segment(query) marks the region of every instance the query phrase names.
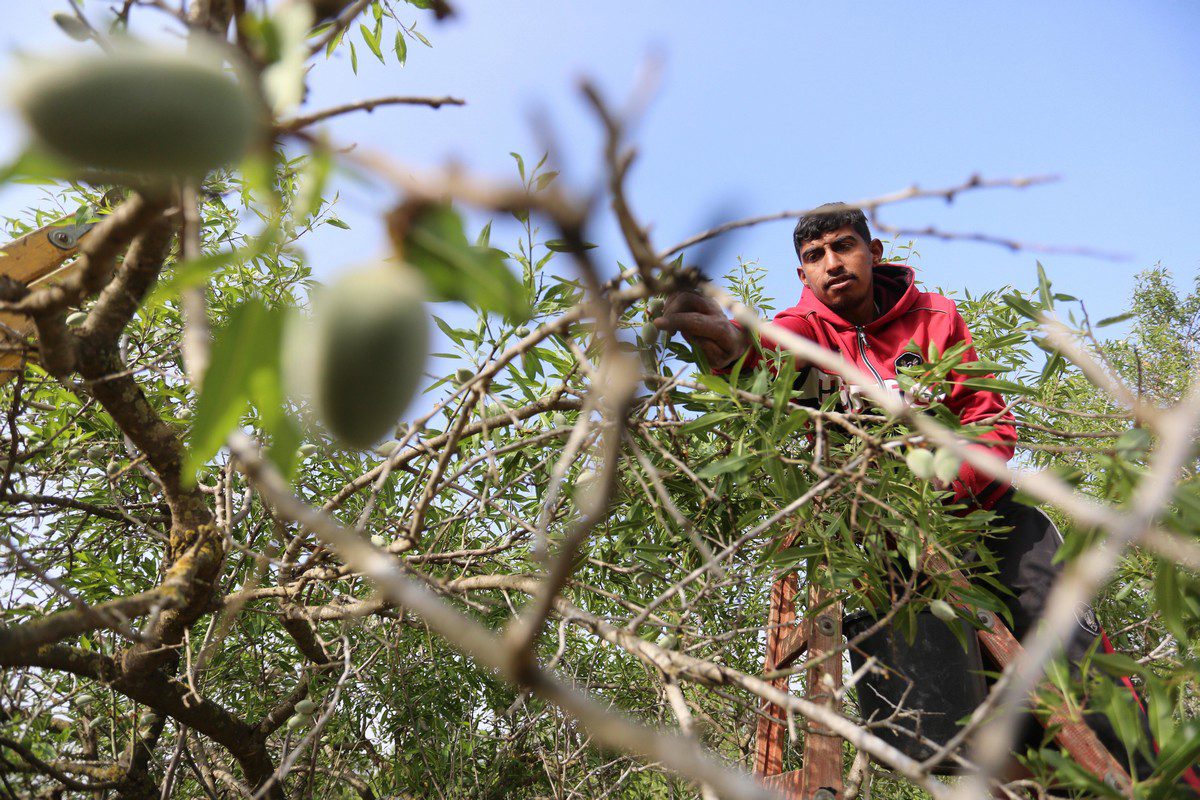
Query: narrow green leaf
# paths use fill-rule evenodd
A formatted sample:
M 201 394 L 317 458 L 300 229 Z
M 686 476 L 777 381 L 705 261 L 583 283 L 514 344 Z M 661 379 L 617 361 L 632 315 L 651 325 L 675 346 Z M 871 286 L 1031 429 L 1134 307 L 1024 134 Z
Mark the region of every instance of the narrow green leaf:
M 964 386 L 972 389 L 997 392 L 1010 395 L 1037 396 L 1038 392 L 1037 388 L 999 379 L 981 378 L 967 378 L 960 383 Z
M 1051 285 L 1043 266 L 1040 261 L 1036 263 L 1037 269 L 1039 285 L 1039 294 L 1042 306 L 1047 309 L 1053 309 L 1054 296 L 1051 290 Z
M 394 43 L 394 50 L 399 64 L 402 66 L 406 63 L 407 53 L 407 46 L 405 38 L 402 31 L 397 31 Z
M 492 224 L 491 220 L 489 220 L 480 232 L 476 239 L 476 247 L 488 247 L 490 243 L 490 236 Z
M 282 315 L 271 311 L 260 299 L 250 299 L 232 311 L 226 324 L 216 332 L 200 395 L 196 404 L 196 416 L 188 439 L 188 450 L 184 469 L 185 479 L 193 480 L 197 470 L 217 453 L 231 430 L 237 426 L 251 399 L 257 374 L 260 370 L 278 371 Z
M 472 246 L 466 237 L 461 218 L 450 205 L 429 205 L 412 220 L 403 244 L 405 260 L 424 275 L 432 290 L 432 300 L 467 302 L 484 310 L 501 313 L 511 320 L 522 321 L 528 318 L 529 312 L 526 290 L 521 280 L 510 271 L 506 263 L 507 254 L 493 248 Z
M 1133 311 L 1101 319 L 1096 325 L 1096 327 L 1105 327 L 1125 321 L 1135 316 Z
M 545 242 L 545 246 L 550 250 L 556 252 L 575 252 L 577 249 L 564 240 L 558 239 L 553 239 Z M 597 247 L 597 244 L 585 242 L 577 250 L 582 251 L 593 249 Z

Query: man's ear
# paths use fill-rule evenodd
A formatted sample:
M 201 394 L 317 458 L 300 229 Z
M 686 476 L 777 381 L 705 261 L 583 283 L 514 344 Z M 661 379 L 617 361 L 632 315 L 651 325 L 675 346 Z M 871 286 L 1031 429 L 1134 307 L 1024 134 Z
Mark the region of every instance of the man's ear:
M 802 266 L 797 266 L 797 273 L 803 286 L 806 288 L 809 286 L 808 280 Z
M 872 255 L 873 263 L 877 263 L 881 262 L 883 254 L 883 246 L 881 240 L 877 238 L 871 240 L 869 248 Z

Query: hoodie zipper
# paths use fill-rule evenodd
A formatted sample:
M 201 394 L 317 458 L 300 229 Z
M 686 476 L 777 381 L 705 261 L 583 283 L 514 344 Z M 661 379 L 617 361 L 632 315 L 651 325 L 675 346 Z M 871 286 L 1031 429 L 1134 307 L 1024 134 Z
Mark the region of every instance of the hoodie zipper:
M 869 347 L 865 335 L 864 330 L 862 326 L 855 326 L 856 329 L 860 355 L 863 361 L 868 367 L 870 371 L 881 386 L 884 385 L 883 379 L 867 357 L 866 352 Z

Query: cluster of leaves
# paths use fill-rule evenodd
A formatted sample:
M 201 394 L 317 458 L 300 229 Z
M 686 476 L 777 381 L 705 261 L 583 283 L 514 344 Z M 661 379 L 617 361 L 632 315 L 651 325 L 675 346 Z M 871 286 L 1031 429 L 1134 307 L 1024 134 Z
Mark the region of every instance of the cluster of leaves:
M 472 618 L 497 631 L 507 625 L 594 499 L 595 475 L 614 471 L 616 489 L 605 515 L 581 546 L 558 612 L 537 644 L 537 659 L 619 709 L 651 723 L 675 726 L 658 667 L 597 636 L 597 619 L 672 651 L 753 675 L 760 673 L 768 588 L 776 576 L 791 569 L 851 610 L 890 614 L 901 635 L 913 635 L 918 614 L 950 595 L 947 574 L 916 575 L 928 548 L 973 576 L 972 587 L 955 593 L 975 607 L 1006 613 L 985 542 L 992 515 L 947 505 L 947 495 L 912 473 L 906 458 L 925 442 L 903 422 L 814 404 L 796 390 L 796 367 L 784 357 L 721 377 L 697 368 L 691 349 L 646 327 L 650 297 L 615 307 L 616 342 L 582 312 L 586 289 L 556 255 L 573 247 L 542 232 L 534 215 L 517 211 L 520 239 L 497 249 L 489 223 L 474 237 L 451 204 L 414 203 L 391 220 L 395 244 L 407 262 L 425 275 L 436 301 L 462 304 L 436 318 L 446 352 L 436 354 L 422 420 L 373 453 L 339 448 L 280 389 L 279 333 L 284 315 L 305 304 L 314 281 L 299 240 L 321 225 L 343 230 L 327 186 L 333 156 L 318 145 L 301 155 L 281 150 L 209 178 L 203 187 L 201 256 L 187 261 L 170 251 L 158 288 L 126 329 L 122 349 L 151 405 L 190 443 L 190 468 L 212 505 L 228 551 L 212 601 L 181 646 L 190 688 L 253 725 L 307 692 L 313 706 L 266 739 L 274 764 L 303 749 L 285 784 L 299 796 L 672 797 L 688 790 L 678 777 L 590 746 L 589 733 L 555 707 L 508 684 L 432 634 L 417 614 L 378 601 L 374 588 L 304 527 L 287 522 L 244 481 L 221 444 L 237 428 L 265 441 L 298 497 L 368 536 Z M 163 580 L 170 513 L 142 457 L 81 383 L 55 379 L 33 364 L 0 395 L 7 416 L 1 525 L 7 553 L 0 624 L 9 629 L 80 603 L 93 605 L 153 588 Z M 1182 298 L 1161 269 L 1140 276 L 1125 338 L 1095 342 L 1075 298 L 1052 292 L 1048 278 L 1031 294 L 1002 290 L 960 300 L 982 362 L 963 364 L 964 346 L 926 353 L 899 381 L 938 421 L 972 436 L 937 400 L 952 369 L 1012 399 L 1022 435 L 1021 466 L 1059 469 L 1083 491 L 1116 505 L 1129 501 L 1154 443 L 1109 396 L 1042 341 L 1034 320 L 1044 311 L 1062 310 L 1112 372 L 1155 405 L 1175 402 L 1199 370 L 1200 289 Z M 1200 612 L 1195 575 L 1135 550 L 1101 599 L 1100 616 L 1127 658 L 1096 656 L 1080 677 L 1061 676 L 1061 689 L 1108 713 L 1130 746 L 1160 766 L 1143 793 L 1162 797 L 1169 777 L 1196 755 Z M 11 669 L 0 680 L 0 734 L 48 763 L 113 763 L 144 730 L 162 722 L 120 691 L 53 669 Z M 698 739 L 731 764 L 749 765 L 760 703 L 749 691 L 682 682 Z M 228 753 L 172 718 L 156 742 L 150 771 L 161 777 L 178 751 L 188 754 L 174 778 L 177 796 L 206 797 L 213 774 L 241 775 Z M 621 459 L 604 464 L 598 442 L 610 428 L 595 370 L 616 348 L 640 354 L 642 387 L 630 406 Z M 215 342 L 203 394 L 197 397 L 182 364 L 180 291 L 203 286 Z M 1195 461 L 1181 477 L 1162 525 L 1192 538 L 1200 525 L 1200 482 Z M 1130 676 L 1145 690 L 1161 754 L 1152 752 L 1114 688 L 1112 673 Z M 8 224 L 18 234 L 99 197 L 87 186 L 57 184 L 54 204 Z M 766 313 L 762 266 L 741 261 L 726 279 L 739 301 Z M 1087 793 L 1110 791 L 1046 748 L 1030 762 Z M 248 19 L 243 35 L 258 40 L 264 62 L 287 61 L 274 18 Z M 119 631 L 100 628 L 63 641 L 83 650 L 118 657 L 129 644 Z M 31 793 L 54 783 L 5 750 L 3 779 Z M 358 33 L 377 58 L 391 8 L 377 2 Z M 514 155 L 525 192 L 550 191 L 557 174 Z M 1062 519 L 1068 559 L 1096 540 Z M 645 289 L 632 272 L 607 288 L 612 296 Z M 394 52 L 404 62 L 404 37 L 421 35 L 401 24 Z M 489 379 L 475 376 L 515 350 Z M 888 785 L 887 797 L 916 791 Z

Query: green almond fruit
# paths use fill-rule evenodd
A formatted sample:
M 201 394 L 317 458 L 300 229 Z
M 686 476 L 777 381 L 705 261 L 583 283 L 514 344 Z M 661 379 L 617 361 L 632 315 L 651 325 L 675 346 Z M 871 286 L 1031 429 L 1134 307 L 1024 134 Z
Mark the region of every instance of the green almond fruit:
M 311 457 L 319 452 L 319 447 L 315 444 L 311 443 L 307 443 L 300 446 L 297 451 L 298 456 L 302 458 Z
M 88 314 L 83 311 L 74 311 L 66 317 L 66 324 L 74 327 L 82 324 L 87 318 Z
M 953 607 L 945 601 L 939 599 L 931 602 L 930 607 L 931 613 L 941 621 L 949 623 L 957 619 L 957 615 Z
M 652 322 L 648 321 L 642 325 L 641 334 L 641 339 L 647 344 L 653 345 L 657 343 L 660 331 Z
M 370 540 L 373 545 L 380 548 L 387 547 L 388 541 L 384 536 L 377 534 L 370 536 Z
M 665 634 L 658 639 L 658 645 L 664 649 L 671 650 L 676 649 L 679 645 L 680 640 L 678 636 L 674 634 Z
M 935 453 L 933 464 L 935 477 L 942 482 L 948 484 L 957 478 L 961 462 L 958 456 L 948 448 L 941 448 Z
M 93 696 L 89 694 L 80 694 L 75 697 L 75 702 L 77 706 L 84 707 L 91 705 L 94 700 Z
M 286 723 L 287 730 L 291 731 L 295 731 L 309 722 L 309 717 L 297 714 L 289 717 Z
M 212 170 L 240 160 L 261 131 L 262 115 L 256 99 L 224 69 L 222 56 L 209 47 L 189 47 L 187 51 L 141 45 L 125 44 L 108 53 L 47 60 L 27 70 L 14 93 L 14 102 L 39 144 L 52 154 L 77 167 L 144 174 L 155 178 L 200 177 Z
M 475 376 L 475 372 L 469 368 L 463 367 L 456 370 L 455 375 L 455 382 L 460 385 L 464 384 L 469 381 Z
M 529 328 L 524 326 L 520 326 L 514 330 L 514 335 L 519 338 L 524 338 L 530 335 L 531 332 Z
M 905 460 L 907 465 L 914 475 L 924 480 L 930 480 L 934 475 L 934 454 L 925 449 L 913 449 L 907 455 Z
M 366 268 L 344 275 L 315 297 L 312 317 L 296 320 L 287 331 L 285 368 L 292 390 L 310 398 L 318 417 L 342 445 L 363 450 L 391 432 L 419 387 L 428 352 L 428 320 L 419 276 L 402 267 L 386 265 Z
M 568 424 L 567 418 L 560 412 L 555 412 L 551 417 L 551 423 L 553 427 L 558 428 L 566 427 Z
M 75 15 L 70 13 L 60 11 L 52 14 L 52 18 L 56 25 L 67 35 L 76 41 L 87 41 L 92 37 L 88 26 Z
M 89 460 L 99 463 L 104 460 L 107 455 L 107 450 L 103 446 L 97 445 L 93 445 L 87 449 L 86 454 Z
M 394 440 L 390 440 L 382 443 L 374 449 L 377 454 L 385 458 L 393 455 L 400 447 L 400 443 Z
M 297 714 L 307 716 L 313 714 L 317 708 L 317 703 L 310 699 L 305 698 L 296 703 L 295 710 Z
M 654 298 L 649 303 L 647 309 L 647 314 L 650 319 L 654 319 L 662 315 L 665 309 L 665 302 L 660 298 Z

